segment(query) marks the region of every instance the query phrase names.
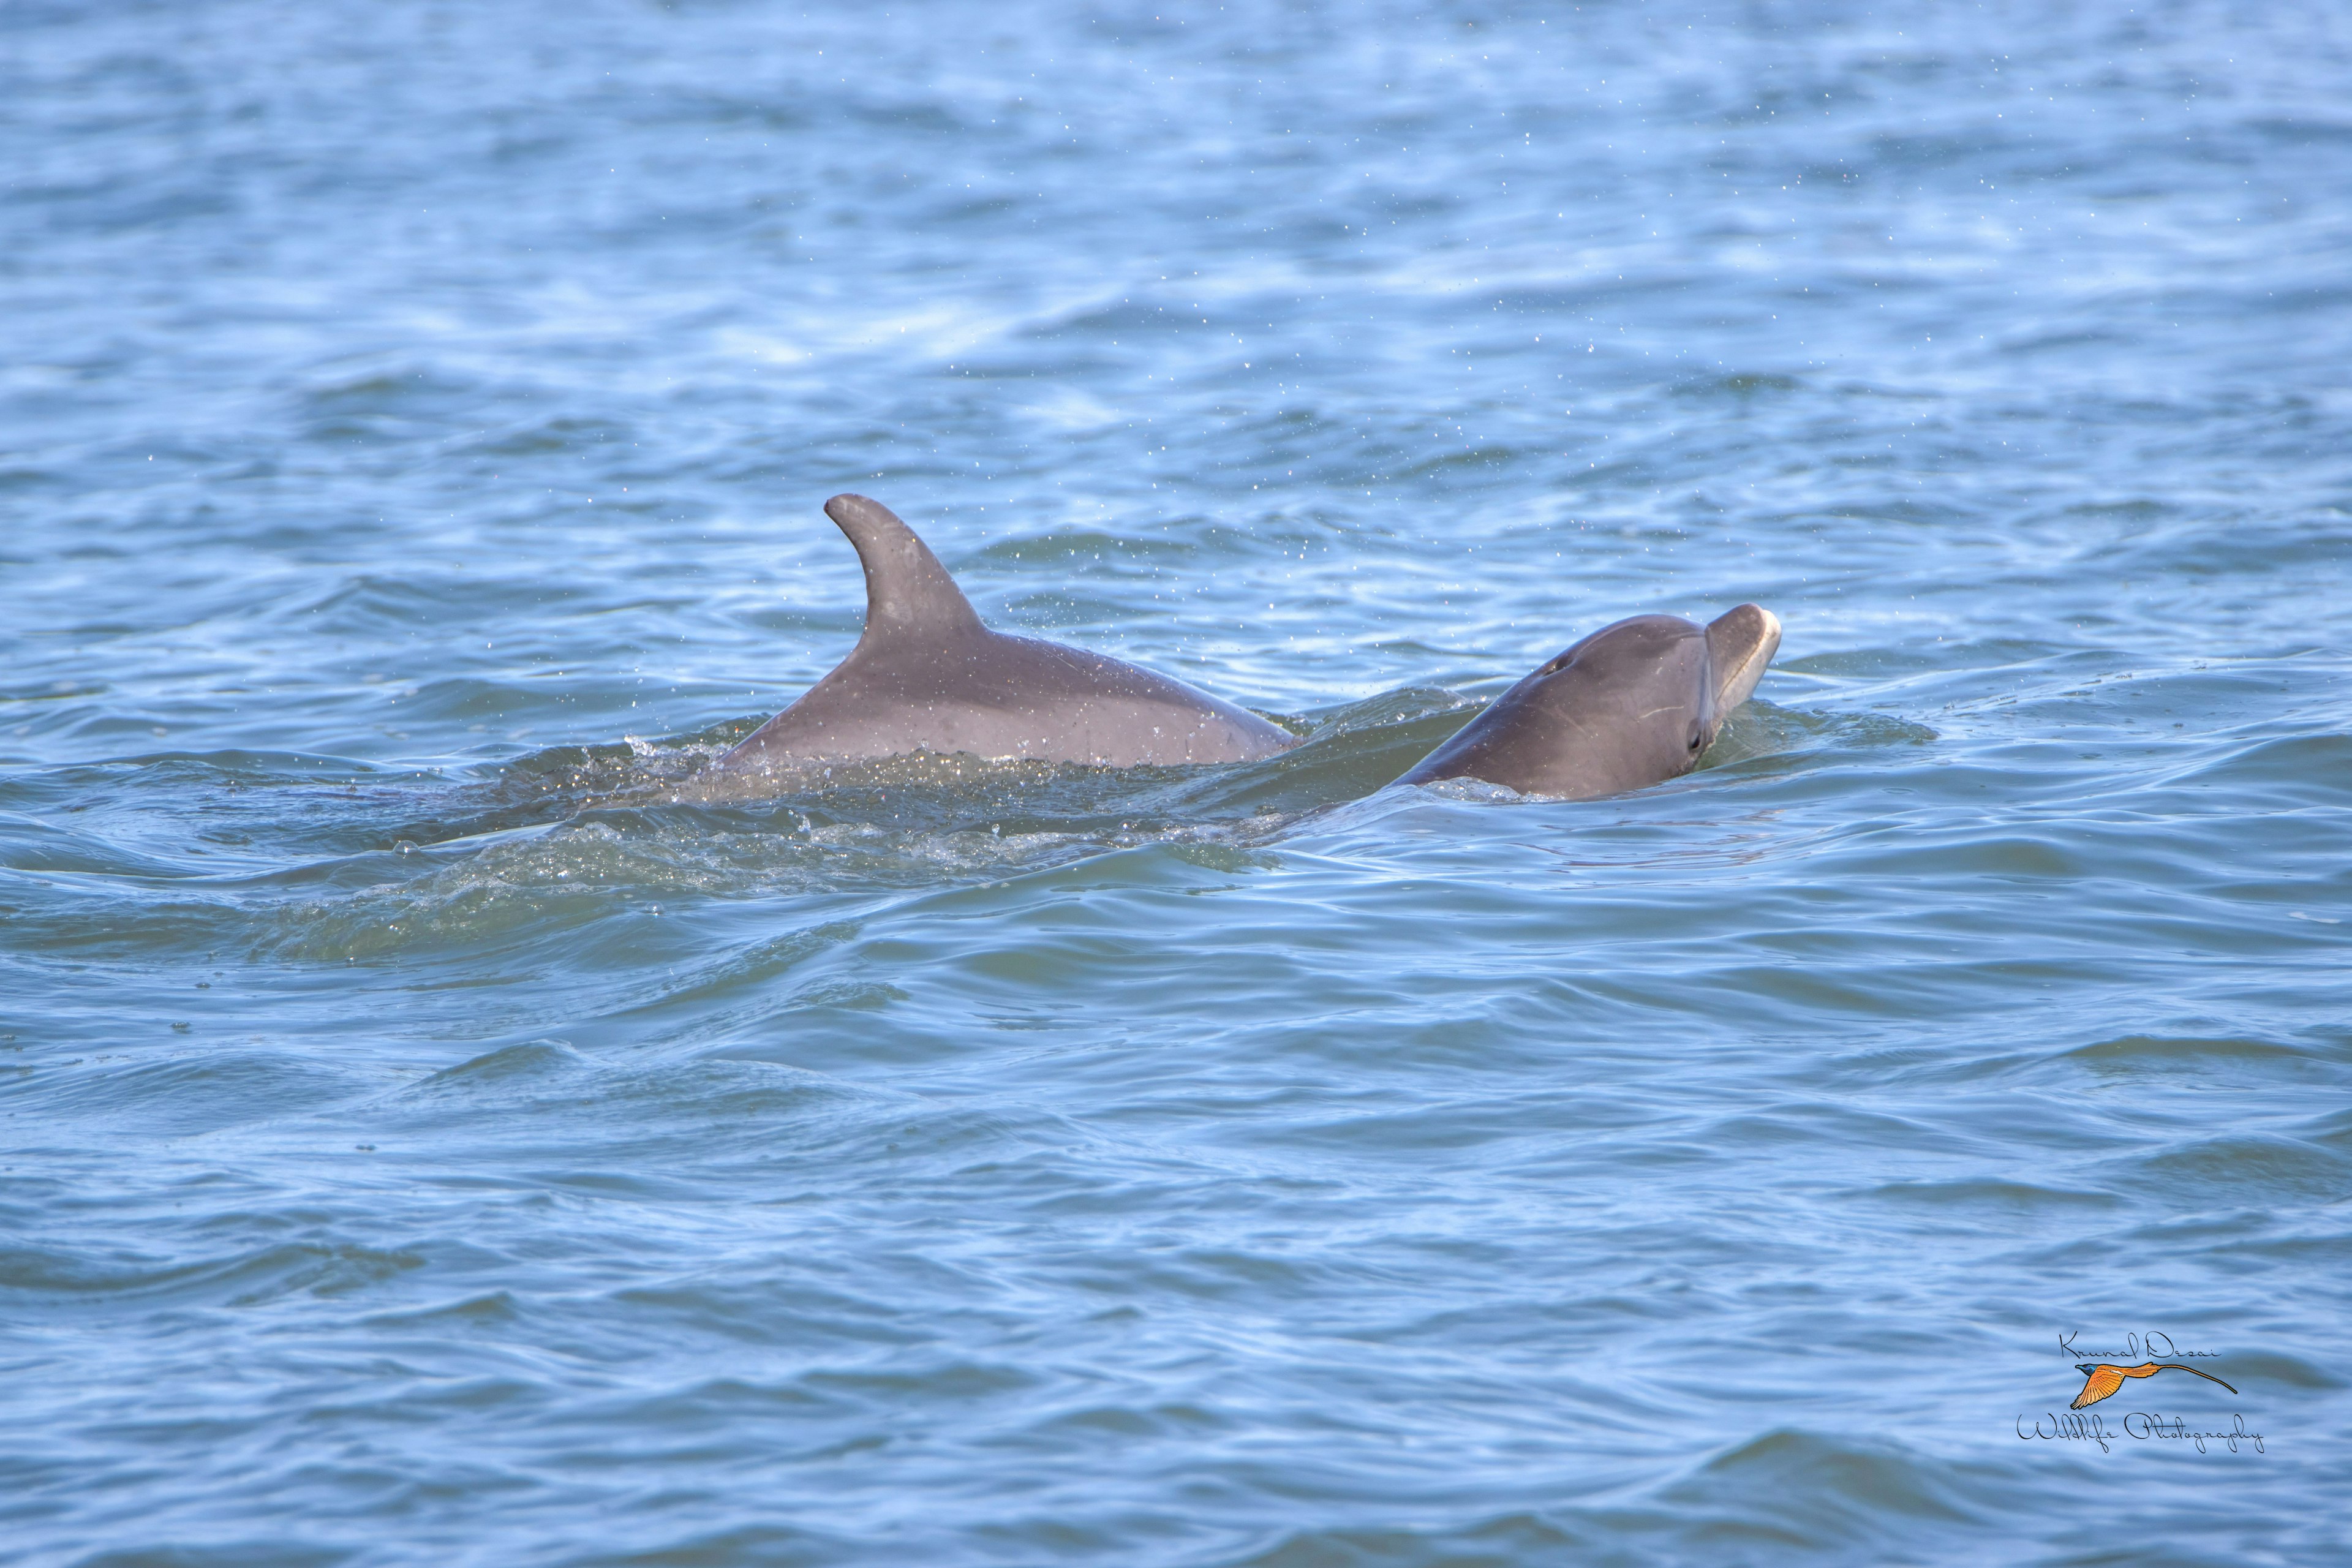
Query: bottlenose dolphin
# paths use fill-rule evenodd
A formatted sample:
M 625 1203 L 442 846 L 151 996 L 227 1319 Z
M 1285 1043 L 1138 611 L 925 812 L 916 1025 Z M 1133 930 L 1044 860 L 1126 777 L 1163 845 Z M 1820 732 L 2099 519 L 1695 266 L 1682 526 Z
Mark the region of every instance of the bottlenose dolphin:
M 1466 776 L 1549 797 L 1586 798 L 1639 788 L 1685 773 L 1695 766 L 1728 713 L 1751 694 L 1780 642 L 1780 624 L 1769 611 L 1745 603 L 1704 627 L 1675 616 L 1652 614 L 1622 620 L 1589 635 L 1528 675 L 1397 782 L 1414 784 Z
M 852 653 L 803 695 L 719 759 L 715 781 L 735 790 L 813 763 L 877 759 L 921 752 L 1108 765 L 1222 763 L 1256 759 L 1297 744 L 1296 738 L 1250 712 L 1174 679 L 1105 656 L 988 629 L 931 551 L 898 516 L 868 498 L 843 493 L 824 503 L 861 559 L 868 601 L 863 635 Z

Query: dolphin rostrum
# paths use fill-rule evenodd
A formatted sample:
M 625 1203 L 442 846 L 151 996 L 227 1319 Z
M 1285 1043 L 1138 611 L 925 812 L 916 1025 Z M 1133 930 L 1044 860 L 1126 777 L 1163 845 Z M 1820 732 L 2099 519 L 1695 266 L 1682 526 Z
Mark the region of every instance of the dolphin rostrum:
M 737 788 L 814 763 L 869 760 L 922 752 L 1108 765 L 1220 763 L 1257 759 L 1296 744 L 1296 738 L 1257 716 L 1182 682 L 1102 655 L 988 629 L 931 551 L 898 516 L 870 499 L 845 493 L 825 501 L 824 510 L 855 546 L 866 580 L 867 609 L 862 637 L 848 657 L 794 702 L 721 757 L 715 770 Z
M 1780 624 L 1769 611 L 1745 603 L 1704 627 L 1678 617 L 1655 614 L 1633 617 L 1596 630 L 1528 675 L 1397 781 L 1413 784 L 1466 776 L 1549 797 L 1586 798 L 1640 788 L 1688 773 L 1715 738 L 1723 718 L 1751 694 L 1780 642 Z

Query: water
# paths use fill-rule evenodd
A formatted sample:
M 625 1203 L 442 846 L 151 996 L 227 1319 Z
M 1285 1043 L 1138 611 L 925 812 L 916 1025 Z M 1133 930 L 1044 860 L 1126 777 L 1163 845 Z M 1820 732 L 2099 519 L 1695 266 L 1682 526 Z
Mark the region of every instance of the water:
M 2346 1553 L 2351 738 L 2345 605 L 2352 582 L 2352 35 L 2330 5 L 1440 7 L 263 6 L 15 6 L 0 21 L 0 1560 L 36 1564 L 2312 1562 Z M 858 570 L 818 505 L 856 488 L 921 528 L 990 619 L 1169 669 L 1314 737 L 1277 763 L 1198 773 L 884 767 L 782 802 L 698 803 L 693 770 L 835 662 L 859 626 Z M 1758 600 L 1787 623 L 1782 658 L 1696 775 L 1622 799 L 1571 805 L 1381 787 L 1514 678 L 1606 619 Z M 2165 1372 L 2060 1427 L 2084 1362 L 2152 1355 L 2230 1382 Z

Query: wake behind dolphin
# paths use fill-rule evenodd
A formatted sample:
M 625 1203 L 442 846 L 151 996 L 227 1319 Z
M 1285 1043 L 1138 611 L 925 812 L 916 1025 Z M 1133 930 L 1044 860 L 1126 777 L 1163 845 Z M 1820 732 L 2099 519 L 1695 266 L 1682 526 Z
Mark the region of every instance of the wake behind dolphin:
M 924 542 L 885 506 L 845 493 L 824 507 L 858 552 L 869 599 L 862 638 L 841 665 L 714 763 L 705 785 L 735 795 L 780 788 L 813 766 L 928 753 L 1118 767 L 1254 762 L 1297 745 L 1297 738 L 1255 715 L 1182 682 L 1102 655 L 990 630 Z M 1668 615 L 1638 616 L 1595 631 L 1529 674 L 1396 781 L 1409 784 L 1469 777 L 1552 798 L 1581 799 L 1641 788 L 1691 771 L 1726 717 L 1752 692 L 1780 642 L 1780 624 L 1769 611 L 1747 603 L 1704 627 Z

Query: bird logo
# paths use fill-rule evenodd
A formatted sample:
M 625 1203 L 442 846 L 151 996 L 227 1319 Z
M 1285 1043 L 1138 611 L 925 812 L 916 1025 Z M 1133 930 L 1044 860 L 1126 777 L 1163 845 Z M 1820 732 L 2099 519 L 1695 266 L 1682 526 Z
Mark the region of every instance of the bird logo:
M 2218 1384 L 2234 1394 L 2238 1392 L 2224 1381 L 2184 1363 L 2158 1363 L 2151 1361 L 2136 1366 L 2124 1366 L 2108 1363 L 2076 1363 L 2076 1370 L 2087 1375 L 2085 1384 L 2069 1408 L 2078 1410 L 2105 1400 L 2118 1391 L 2126 1378 L 2147 1378 L 2163 1370 L 2187 1371 Z

